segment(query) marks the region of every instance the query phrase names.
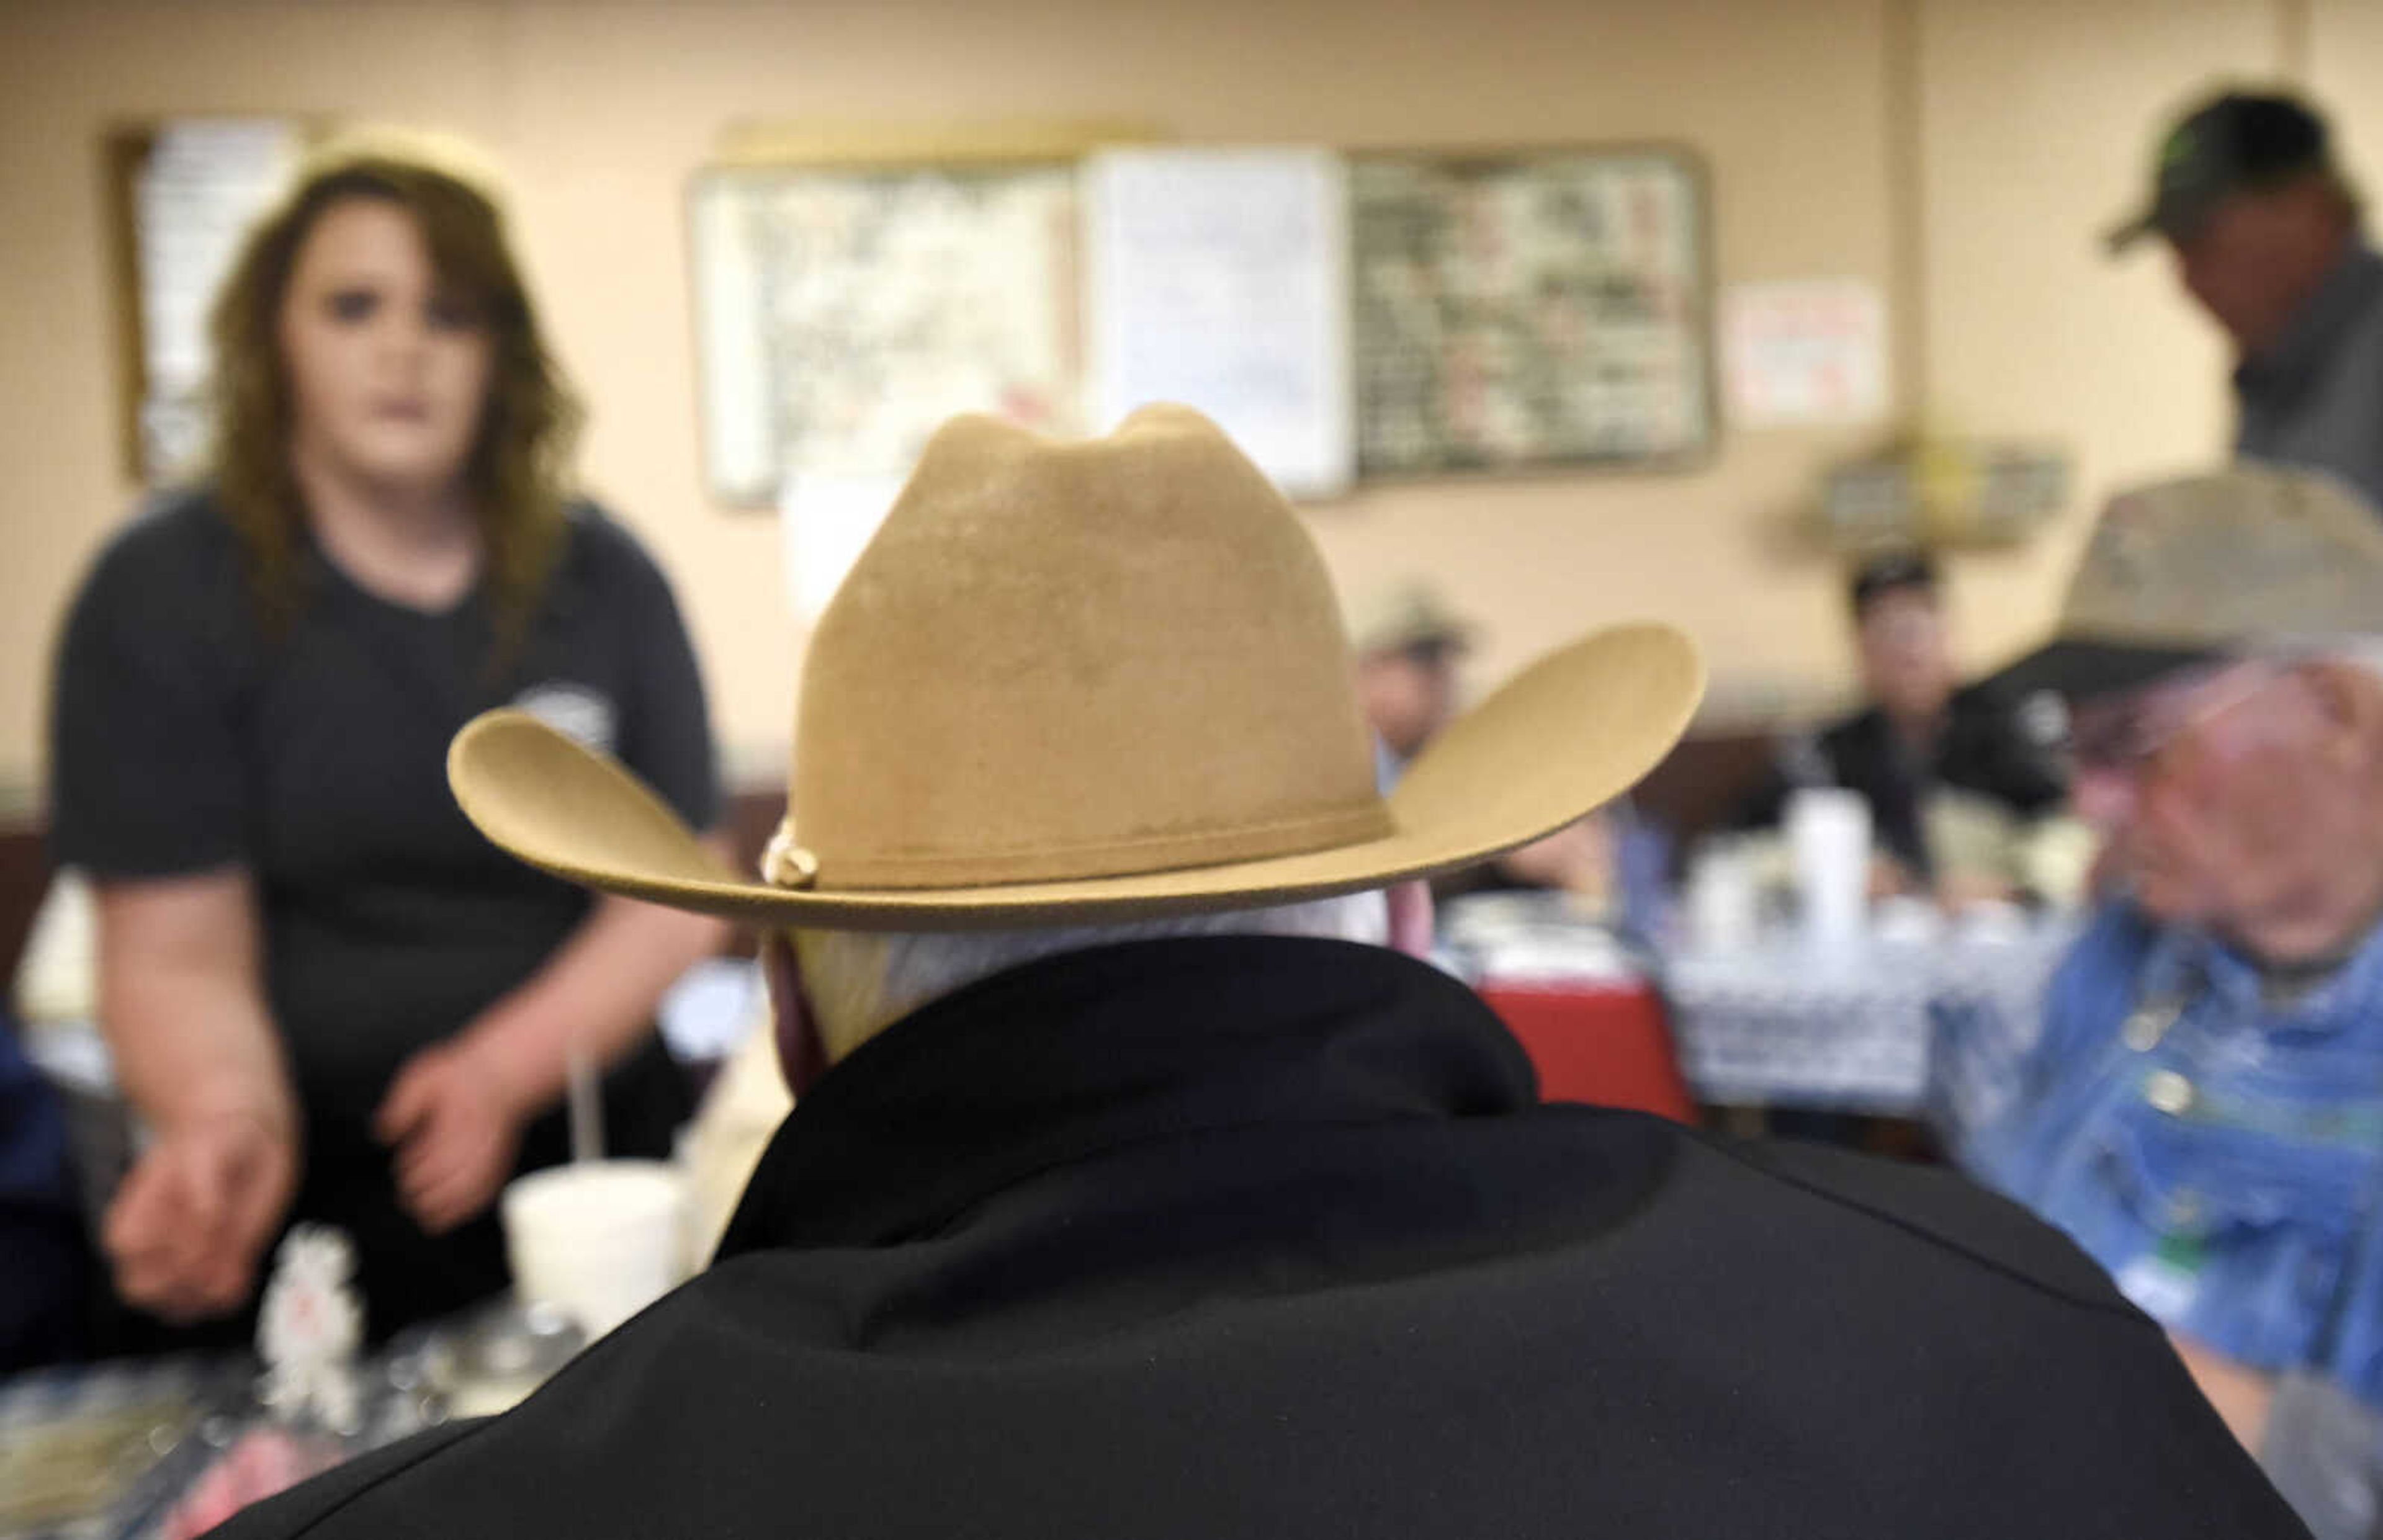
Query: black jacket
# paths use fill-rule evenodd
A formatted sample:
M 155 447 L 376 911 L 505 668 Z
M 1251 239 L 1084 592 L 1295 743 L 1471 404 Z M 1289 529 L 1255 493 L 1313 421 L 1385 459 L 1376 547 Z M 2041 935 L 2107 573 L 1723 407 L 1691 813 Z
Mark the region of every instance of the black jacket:
M 1636 1114 L 1537 1104 L 1529 1066 L 1492 1016 L 1455 981 L 1395 955 L 1331 942 L 1217 938 L 1117 946 L 1030 965 L 927 1006 L 830 1073 L 776 1135 L 713 1268 L 594 1348 L 511 1415 L 434 1433 L 346 1468 L 233 1521 L 226 1536 L 318 1535 L 1316 1536 L 2281 1536 L 2304 1533 L 2196 1392 L 2159 1332 L 2056 1233 L 1954 1177 L 1814 1150 L 1728 1144 Z

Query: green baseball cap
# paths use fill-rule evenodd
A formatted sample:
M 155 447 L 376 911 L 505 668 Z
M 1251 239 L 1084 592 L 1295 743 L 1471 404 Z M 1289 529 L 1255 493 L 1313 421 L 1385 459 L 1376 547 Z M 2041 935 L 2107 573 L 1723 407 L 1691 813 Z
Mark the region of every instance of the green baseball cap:
M 2268 189 L 2330 166 L 2327 123 L 2306 105 L 2288 94 L 2230 92 L 2209 100 L 2185 116 L 2162 140 L 2155 163 L 2152 195 L 2145 209 L 2111 231 L 2105 239 L 2112 253 L 2119 253 L 2146 234 L 2158 233 L 2173 242 L 2189 239 L 2227 198 L 2238 192 Z
M 2049 689 L 2076 700 L 2138 689 L 2179 668 L 2228 658 L 2364 642 L 2383 632 L 2383 515 L 2331 476 L 2247 462 L 2219 474 L 2169 481 L 2121 492 L 2105 506 L 2070 583 L 2050 639 L 1996 673 L 1994 683 L 2018 696 Z

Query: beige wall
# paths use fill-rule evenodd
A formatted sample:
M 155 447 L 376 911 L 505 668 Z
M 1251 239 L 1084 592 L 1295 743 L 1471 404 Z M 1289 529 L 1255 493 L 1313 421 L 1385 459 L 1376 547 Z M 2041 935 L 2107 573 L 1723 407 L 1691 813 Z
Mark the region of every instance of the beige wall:
M 2062 437 L 2073 445 L 2086 487 L 2171 472 L 2222 449 L 2230 432 L 2222 339 L 2180 296 L 2157 241 L 2111 261 L 2101 234 L 2143 198 L 2150 145 L 2159 125 L 2220 74 L 2271 75 L 2277 63 L 2277 7 L 2253 0 L 2181 5 L 2175 0 L 1999 0 L 1992 6 L 1935 3 L 1923 7 L 1920 46 L 1925 257 L 1921 316 L 1928 357 L 1926 409 L 1932 428 L 1949 433 Z M 2047 620 L 2096 499 L 2087 498 L 2044 537 L 2018 553 L 1966 561 L 1957 593 L 1966 636 L 1983 657 L 2016 648 Z
M 1948 429 L 2068 438 L 2080 451 L 2090 486 L 2212 454 L 2225 434 L 2219 352 L 2149 255 L 2119 267 L 2100 261 L 2093 233 L 2132 197 L 2155 117 L 2212 71 L 2270 71 L 2294 0 L 1473 0 L 1403 10 L 1347 0 L 1056 0 L 799 5 L 522 1 L 0 4 L 0 783 L 35 781 L 50 633 L 75 575 L 136 493 L 115 465 L 115 378 L 99 215 L 98 134 L 111 119 L 174 112 L 290 111 L 430 123 L 481 139 L 513 180 L 519 232 L 551 327 L 595 408 L 586 477 L 657 548 L 691 611 L 732 759 L 764 764 L 782 747 L 801 641 L 782 602 L 773 522 L 710 507 L 700 489 L 680 195 L 725 121 L 750 117 L 899 120 L 1105 115 L 1146 120 L 1185 140 L 1453 145 L 1660 137 L 1695 145 L 1711 169 L 1719 280 L 1852 275 L 1899 296 L 1898 327 L 1923 323 L 1930 423 Z M 1654 613 L 1687 626 L 1737 692 L 1834 686 L 1844 675 L 1834 569 L 1783 538 L 1784 524 L 1830 460 L 1868 445 L 1868 431 L 1731 433 L 1713 465 L 1689 476 L 1545 476 L 1373 488 L 1312 514 L 1344 590 L 1426 569 L 1490 625 L 1485 677 L 1600 618 Z M 1963 561 L 1956 594 L 1972 655 L 2001 652 L 2043 616 L 2080 518 L 2035 551 Z M 2340 100 L 2383 73 L 2383 24 L 2355 0 L 2331 0 L 2307 13 L 2314 80 Z M 2346 123 L 2367 165 L 2383 165 L 2383 116 Z M 1915 154 L 1920 198 L 1899 202 L 1895 150 Z

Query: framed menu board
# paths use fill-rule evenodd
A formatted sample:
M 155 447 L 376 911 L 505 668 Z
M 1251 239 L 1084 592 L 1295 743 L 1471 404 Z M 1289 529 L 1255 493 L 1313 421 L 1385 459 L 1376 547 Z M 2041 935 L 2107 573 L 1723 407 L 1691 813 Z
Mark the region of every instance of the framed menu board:
M 1360 474 L 1372 477 L 1563 465 L 1684 468 L 1702 462 L 1717 437 L 1709 321 L 1710 295 L 1707 201 L 1700 164 L 1678 149 L 1629 148 L 1536 151 L 1517 154 L 1380 154 L 1353 156 L 1349 168 L 1354 376 Z

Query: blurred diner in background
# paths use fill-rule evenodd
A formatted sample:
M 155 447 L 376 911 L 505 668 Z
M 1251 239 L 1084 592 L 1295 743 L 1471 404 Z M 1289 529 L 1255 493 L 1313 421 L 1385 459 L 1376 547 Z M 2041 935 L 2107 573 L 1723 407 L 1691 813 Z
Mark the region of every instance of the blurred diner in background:
M 1196 407 L 1292 502 L 1337 598 L 1378 792 L 1430 802 L 1435 743 L 1582 632 L 1654 620 L 1694 640 L 1710 684 L 1686 734 L 1625 791 L 1475 863 L 1387 885 L 1387 936 L 1477 995 L 1524 1051 L 1542 1101 L 1635 1110 L 1719 1141 L 1784 1140 L 1994 1189 L 2056 1229 L 2172 1342 L 2180 1368 L 2316 1535 L 2383 1534 L 2383 1000 L 2367 985 L 2383 893 L 2383 275 L 2364 212 L 2383 142 L 2383 28 L 2354 0 L 2055 6 L 1969 0 L 1438 5 L 1393 19 L 1346 6 L 882 7 L 829 23 L 813 6 L 103 1 L 0 7 L 0 1536 L 194 1534 L 258 1497 L 460 1417 L 501 1411 L 710 1263 L 771 1142 L 831 1066 L 769 1001 L 761 934 L 516 864 L 478 832 L 449 788 L 450 741 L 485 709 L 513 708 L 624 765 L 737 876 L 799 887 L 812 855 L 785 819 L 798 680 L 831 617 L 887 601 L 853 573 L 942 424 L 978 412 L 1061 441 L 1097 438 L 1151 401 Z M 1068 669 L 1088 703 L 1124 674 L 1078 657 L 1101 570 L 1001 666 Z M 1174 710 L 1229 721 L 1192 667 L 1233 649 L 1216 632 L 1190 646 Z M 886 774 L 889 806 L 975 759 Z M 1187 538 L 1186 585 L 1220 580 Z
M 1959 685 L 1956 677 L 1935 564 L 1921 552 L 1897 552 L 1869 559 L 1849 584 L 1849 606 L 1866 707 L 1857 714 L 1784 745 L 1777 770 L 1738 813 L 1739 823 L 1768 828 L 1781 824 L 1793 792 L 1816 785 L 1856 792 L 1868 808 L 1873 846 L 1867 884 L 1871 897 L 1919 894 L 1954 911 L 1976 904 L 2036 900 L 2073 901 L 2077 894 L 2067 872 L 2046 873 L 2037 854 L 2048 837 L 2042 826 L 2065 812 L 2067 786 L 2059 754 L 2066 719 L 2056 696 L 2013 701 L 1984 684 Z

